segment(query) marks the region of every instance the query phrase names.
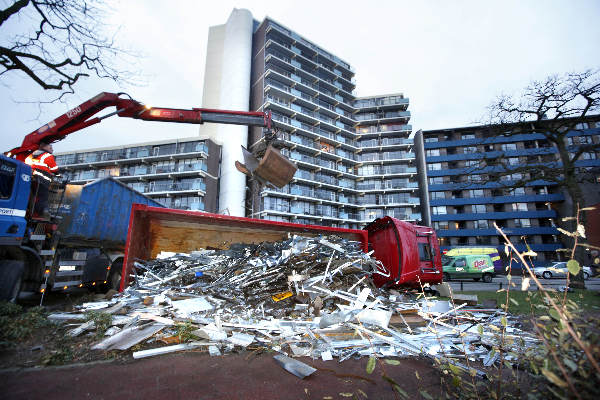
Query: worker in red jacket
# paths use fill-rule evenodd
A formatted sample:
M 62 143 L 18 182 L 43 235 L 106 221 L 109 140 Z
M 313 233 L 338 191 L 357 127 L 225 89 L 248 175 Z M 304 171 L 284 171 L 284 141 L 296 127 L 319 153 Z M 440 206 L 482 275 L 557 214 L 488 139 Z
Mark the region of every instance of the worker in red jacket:
M 54 177 L 58 171 L 58 167 L 54 158 L 52 144 L 45 142 L 40 142 L 39 148 L 31 154 L 25 159 L 25 163 L 32 167 L 34 175 L 39 177 L 36 192 L 36 198 L 34 208 L 34 218 L 49 219 L 48 206 L 49 187 Z
M 31 154 L 25 159 L 25 163 L 31 166 L 35 170 L 45 172 L 45 176 L 49 177 L 51 179 L 53 175 L 58 172 L 58 167 L 55 160 L 54 156 L 52 155 L 53 151 L 53 146 L 49 143 L 41 142 L 38 149 Z

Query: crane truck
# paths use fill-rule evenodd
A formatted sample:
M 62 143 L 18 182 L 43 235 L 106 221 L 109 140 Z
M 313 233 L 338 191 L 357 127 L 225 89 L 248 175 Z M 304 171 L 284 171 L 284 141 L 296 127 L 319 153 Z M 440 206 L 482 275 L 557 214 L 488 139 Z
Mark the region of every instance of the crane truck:
M 265 140 L 259 155 L 244 151 L 244 163 L 235 162 L 238 169 L 261 183 L 282 187 L 293 178 L 297 166 L 281 155 L 271 143 L 276 137 L 272 130 L 270 113 L 206 109 L 181 109 L 149 107 L 124 94 L 103 92 L 25 136 L 21 145 L 0 156 L 0 300 L 16 301 L 21 291 L 44 293 L 50 290 L 70 290 L 75 287 L 92 286 L 117 287 L 121 280 L 121 268 L 130 212 L 134 203 L 161 208 L 159 204 L 109 177 L 86 185 L 70 185 L 54 179 L 49 188 L 48 212 L 43 216 L 37 215 L 34 211 L 41 185 L 48 185 L 23 161 L 42 143 L 52 143 L 63 139 L 70 134 L 96 124 L 113 115 L 149 121 L 195 124 L 216 123 L 266 127 Z M 115 107 L 114 111 L 102 116 L 94 116 L 108 107 Z

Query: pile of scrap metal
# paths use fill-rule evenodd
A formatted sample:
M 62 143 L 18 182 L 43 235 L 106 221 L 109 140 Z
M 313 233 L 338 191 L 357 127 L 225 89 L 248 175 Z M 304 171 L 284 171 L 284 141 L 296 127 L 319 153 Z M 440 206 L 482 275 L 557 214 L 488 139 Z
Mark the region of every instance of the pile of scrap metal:
M 107 301 L 83 304 L 78 313 L 63 313 L 50 315 L 50 319 L 68 321 L 81 320 L 68 334 L 76 336 L 94 328 L 93 321 L 82 323 L 86 311 L 95 310 L 113 315 L 112 326 L 106 333 L 106 337 L 92 348 L 100 350 L 126 350 L 142 342 L 147 349 L 133 352 L 134 359 L 183 350 L 207 349 L 211 355 L 218 355 L 242 348 L 271 349 L 285 356 L 278 359 L 285 368 L 299 369 L 289 357 L 307 356 L 330 361 L 335 356 L 341 362 L 351 357 L 372 356 L 423 356 L 443 359 L 462 368 L 467 368 L 463 360 L 482 361 L 485 366 L 494 365 L 499 355 L 492 348 L 498 346 L 499 334 L 504 328 L 504 339 L 509 338 L 511 351 L 517 354 L 536 340 L 513 326 L 513 318 L 497 309 L 476 309 L 466 304 L 456 305 L 450 301 L 433 300 L 420 295 L 377 289 L 372 282 L 372 275 L 381 272 L 377 261 L 361 251 L 361 244 L 336 237 L 308 237 L 294 236 L 285 241 L 255 245 L 233 245 L 227 250 L 201 250 L 186 254 L 163 253 L 154 260 L 136 263 L 135 282 L 122 293 Z M 184 327 L 187 335 L 180 334 Z

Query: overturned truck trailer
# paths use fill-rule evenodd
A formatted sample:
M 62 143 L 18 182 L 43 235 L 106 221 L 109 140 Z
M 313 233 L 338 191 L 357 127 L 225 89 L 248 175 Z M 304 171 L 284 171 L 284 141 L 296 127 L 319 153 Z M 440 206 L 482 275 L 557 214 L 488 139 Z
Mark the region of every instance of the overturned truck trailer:
M 132 208 L 126 245 L 120 290 L 124 290 L 131 282 L 135 260 L 151 260 L 163 251 L 185 253 L 203 249 L 226 249 L 233 244 L 255 244 L 285 240 L 290 235 L 314 236 L 325 235 L 335 235 L 362 243 L 363 252 L 373 252 L 372 256 L 381 262 L 381 273 L 374 276 L 376 285 L 388 287 L 402 286 L 417 287 L 424 283 L 437 284 L 442 282 L 442 268 L 439 247 L 435 232 L 432 228 L 415 225 L 389 217 L 377 219 L 361 230 L 298 224 L 179 210 L 159 208 L 134 203 Z

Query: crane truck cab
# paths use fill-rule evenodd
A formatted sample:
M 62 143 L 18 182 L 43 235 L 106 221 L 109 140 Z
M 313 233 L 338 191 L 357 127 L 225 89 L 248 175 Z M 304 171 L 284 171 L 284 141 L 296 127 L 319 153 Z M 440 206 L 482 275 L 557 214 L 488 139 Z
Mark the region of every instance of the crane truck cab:
M 29 230 L 28 218 L 36 197 L 32 190 L 37 178 L 33 176 L 31 167 L 15 159 L 0 155 L 0 300 L 15 301 L 22 287 L 24 279 L 39 275 L 41 268 L 41 260 L 37 251 L 30 243 L 31 236 Z

